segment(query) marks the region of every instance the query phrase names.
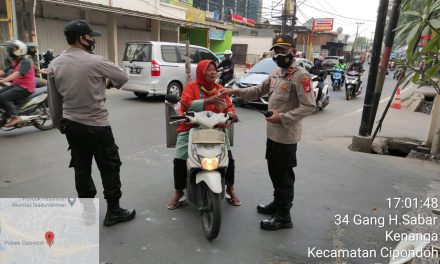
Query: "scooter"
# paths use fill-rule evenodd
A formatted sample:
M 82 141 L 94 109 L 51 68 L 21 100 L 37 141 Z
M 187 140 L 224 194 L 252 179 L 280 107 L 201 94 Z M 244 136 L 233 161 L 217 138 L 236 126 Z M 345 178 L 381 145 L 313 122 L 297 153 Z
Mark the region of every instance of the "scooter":
M 218 236 L 221 225 L 221 203 L 225 196 L 225 176 L 229 161 L 226 140 L 226 133 L 218 125 L 230 124 L 232 120 L 228 114 L 220 113 L 215 113 L 208 111 L 200 112 L 188 112 L 181 116 L 171 116 L 169 120 L 176 120 L 170 122 L 170 124 L 183 122 L 197 125 L 189 131 L 187 169 L 187 196 L 189 201 L 199 209 L 201 216 L 202 227 L 205 235 L 208 240 L 213 240 Z M 165 98 L 167 104 L 176 105 L 179 101 L 178 97 L 168 94 Z
M 350 100 L 350 99 L 354 98 L 361 93 L 360 80 L 360 73 L 355 71 L 349 71 L 346 77 L 345 86 L 346 94 L 346 100 Z
M 41 130 L 49 130 L 53 128 L 53 124 L 52 122 L 47 99 L 48 95 L 46 86 L 42 87 L 39 87 L 35 89 L 34 93 L 27 97 L 16 101 L 16 103 L 18 110 L 18 114 L 23 119 L 13 127 L 3 127 L 7 122 L 6 110 L 0 106 L 0 129 L 4 131 L 10 131 L 15 129 L 22 128 L 28 126 L 33 126 Z M 6 82 L 4 87 L 0 87 L 1 89 L 12 84 Z
M 315 94 L 315 97 L 318 97 L 319 91 L 320 87 L 321 89 L 321 93 L 320 98 L 317 98 L 316 103 L 317 101 L 317 107 L 319 111 L 321 111 L 329 104 L 330 100 L 330 98 L 328 94 L 329 92 L 329 85 L 322 78 L 318 78 L 320 77 L 316 75 L 311 78 L 312 82 L 312 86 Z
M 332 80 L 333 91 L 340 90 L 342 85 L 342 79 L 344 74 L 344 70 L 342 69 L 337 68 L 334 72 L 332 78 L 333 82 Z
M 238 77 L 237 73 L 234 73 L 233 77 L 223 86 L 226 88 L 231 88 L 238 78 Z M 215 82 L 219 84 L 221 84 L 221 77 L 223 73 L 223 67 L 218 69 L 217 70 L 218 74 Z

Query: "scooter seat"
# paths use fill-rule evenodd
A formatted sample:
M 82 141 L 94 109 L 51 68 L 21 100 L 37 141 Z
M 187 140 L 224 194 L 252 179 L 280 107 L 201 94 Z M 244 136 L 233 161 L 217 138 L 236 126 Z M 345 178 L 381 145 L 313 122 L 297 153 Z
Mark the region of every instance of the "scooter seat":
M 17 105 L 22 105 L 24 104 L 32 98 L 36 97 L 42 94 L 47 93 L 47 86 L 43 86 L 45 87 L 40 87 L 35 89 L 35 90 L 32 94 L 27 97 L 16 100 L 15 103 Z

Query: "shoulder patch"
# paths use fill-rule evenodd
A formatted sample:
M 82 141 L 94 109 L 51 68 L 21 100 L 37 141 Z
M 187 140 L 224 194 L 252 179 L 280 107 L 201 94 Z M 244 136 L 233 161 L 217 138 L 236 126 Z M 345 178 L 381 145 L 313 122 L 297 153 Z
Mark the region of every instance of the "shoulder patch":
M 309 76 L 305 76 L 301 81 L 303 88 L 305 93 L 309 93 L 311 90 L 310 78 Z

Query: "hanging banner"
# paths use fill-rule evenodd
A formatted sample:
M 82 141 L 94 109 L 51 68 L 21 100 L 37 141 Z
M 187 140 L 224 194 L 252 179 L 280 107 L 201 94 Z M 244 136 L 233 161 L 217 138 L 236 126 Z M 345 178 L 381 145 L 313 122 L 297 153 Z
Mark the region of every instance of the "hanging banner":
M 315 32 L 319 32 L 332 31 L 333 29 L 333 25 L 334 19 L 332 18 L 318 18 L 313 20 L 313 31 Z
M 224 36 L 225 32 L 224 30 L 209 30 L 209 39 L 214 40 L 224 40 Z

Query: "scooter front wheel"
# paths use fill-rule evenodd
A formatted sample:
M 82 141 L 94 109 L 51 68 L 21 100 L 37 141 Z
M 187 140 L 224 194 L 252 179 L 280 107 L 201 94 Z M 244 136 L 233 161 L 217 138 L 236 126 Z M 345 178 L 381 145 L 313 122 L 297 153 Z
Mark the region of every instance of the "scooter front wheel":
M 205 235 L 208 240 L 214 240 L 218 235 L 220 230 L 221 224 L 221 194 L 214 193 L 210 189 L 205 183 L 202 183 L 201 188 L 201 194 L 202 204 L 201 217 L 202 227 Z

